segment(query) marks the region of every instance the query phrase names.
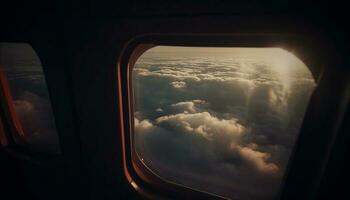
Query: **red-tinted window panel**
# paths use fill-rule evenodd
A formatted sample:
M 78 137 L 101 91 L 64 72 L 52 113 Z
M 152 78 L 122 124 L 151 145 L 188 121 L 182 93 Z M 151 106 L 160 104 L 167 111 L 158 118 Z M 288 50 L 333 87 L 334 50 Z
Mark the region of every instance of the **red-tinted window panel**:
M 60 147 L 54 119 L 44 73 L 39 57 L 34 50 L 29 44 L 21 43 L 0 43 L 0 57 L 2 96 L 5 98 L 1 101 L 6 101 L 6 108 L 9 113 L 8 119 L 15 129 L 11 131 L 12 139 L 15 145 L 21 146 L 49 154 L 60 154 Z

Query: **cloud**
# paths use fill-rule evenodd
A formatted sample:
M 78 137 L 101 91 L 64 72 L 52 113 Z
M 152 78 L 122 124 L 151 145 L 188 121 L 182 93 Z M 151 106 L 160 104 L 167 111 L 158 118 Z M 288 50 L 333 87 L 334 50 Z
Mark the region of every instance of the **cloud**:
M 276 164 L 267 162 L 271 154 L 262 152 L 256 150 L 257 146 L 258 145 L 254 143 L 247 145 L 249 146 L 243 147 L 241 146 L 233 143 L 231 146 L 232 149 L 241 156 L 258 170 L 264 173 L 276 173 L 279 169 L 279 168 Z
M 26 113 L 31 112 L 35 109 L 34 108 L 33 104 L 27 101 L 23 100 L 15 100 L 14 102 L 15 108 L 17 113 L 23 114 Z
M 207 112 L 200 113 L 180 113 L 173 115 L 168 115 L 157 118 L 153 124 L 147 119 L 141 120 L 135 120 L 135 140 L 138 153 L 149 168 L 157 170 L 157 174 L 162 177 L 185 185 L 202 188 L 204 183 L 206 183 L 205 189 L 211 191 L 220 191 L 231 194 L 239 195 L 243 197 L 248 195 L 241 191 L 249 187 L 251 192 L 256 193 L 261 189 L 265 190 L 258 195 L 264 195 L 265 192 L 278 186 L 278 175 L 281 173 L 280 168 L 277 164 L 270 161 L 270 153 L 262 151 L 258 145 L 253 143 L 246 144 L 240 140 L 251 133 L 234 119 L 221 119 L 213 116 Z M 251 185 L 260 185 L 258 189 L 254 186 Z M 204 174 L 206 178 L 202 178 Z
M 161 77 L 165 77 L 170 78 L 174 80 L 187 80 L 200 81 L 200 77 L 199 79 L 196 75 L 193 75 L 187 71 L 173 70 L 175 69 L 166 68 L 162 68 L 158 70 L 150 71 L 148 69 L 144 69 L 133 71 L 138 73 L 138 75 L 143 76 L 150 76 Z
M 133 119 L 135 120 L 134 123 L 135 129 L 138 131 L 143 131 L 149 129 L 153 127 L 152 123 L 147 120 L 144 120 L 140 121 L 136 118 Z
M 187 101 L 183 101 L 171 104 L 171 110 L 175 111 L 177 114 L 178 112 L 185 113 L 194 113 L 199 112 L 204 109 L 208 107 L 209 105 L 206 101 L 198 99 L 194 99 L 196 100 Z
M 175 88 L 185 88 L 186 86 L 186 82 L 182 81 L 173 81 L 175 82 L 171 82 L 171 85 Z
M 241 139 L 247 132 L 246 128 L 237 122 L 237 119 L 220 119 L 213 116 L 207 112 L 203 112 L 201 113 L 180 113 L 175 115 L 163 116 L 156 120 L 157 124 L 172 130 L 177 130 L 180 132 L 197 134 L 212 142 L 216 143 L 217 147 L 223 149 L 230 148 L 233 154 L 235 154 L 243 159 L 250 165 L 262 173 L 274 173 L 278 172 L 279 168 L 276 164 L 267 161 L 270 157 L 269 153 L 258 151 L 258 145 L 254 143 L 250 143 L 245 146 L 241 146 L 244 144 L 239 144 Z M 221 145 L 229 145 L 226 147 Z
M 193 113 L 195 113 L 197 109 L 196 110 L 195 104 L 194 102 L 188 101 L 186 102 L 179 102 L 171 105 L 173 108 L 178 109 L 183 111 L 187 111 Z
M 50 103 L 47 99 L 29 91 L 22 91 L 19 96 L 15 98 L 14 102 L 15 108 L 22 126 L 24 133 L 24 139 L 27 145 L 38 150 L 43 151 L 47 153 L 57 153 L 60 151 L 58 135 L 57 134 L 53 116 L 52 109 Z
M 203 112 L 199 113 L 182 113 L 174 115 L 164 116 L 160 117 L 155 121 L 159 124 L 165 124 L 169 126 L 174 129 L 181 129 L 190 132 L 202 135 L 204 137 L 212 141 L 214 137 L 220 137 L 220 135 L 226 135 L 234 137 L 240 136 L 240 135 L 244 134 L 245 128 L 238 123 L 236 119 L 231 119 L 227 120 L 223 119 L 219 119 L 213 116 L 208 112 Z
M 19 116 L 25 132 L 30 138 L 30 135 L 36 132 L 40 132 L 42 136 L 47 136 L 48 132 L 52 131 L 53 122 L 51 106 L 47 99 L 41 97 L 35 94 L 28 91 L 23 91 L 21 95 L 14 100 L 14 103 L 16 111 Z

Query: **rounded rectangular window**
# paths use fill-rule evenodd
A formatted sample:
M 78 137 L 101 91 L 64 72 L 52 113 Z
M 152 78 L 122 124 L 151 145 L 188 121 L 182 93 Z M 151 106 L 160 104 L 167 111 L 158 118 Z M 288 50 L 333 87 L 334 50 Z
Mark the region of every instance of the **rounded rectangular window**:
M 12 138 L 7 138 L 7 141 L 11 141 L 16 145 L 28 148 L 37 151 L 50 154 L 60 154 L 60 147 L 52 109 L 46 84 L 44 72 L 39 58 L 34 50 L 29 44 L 23 43 L 0 43 L 0 75 L 2 97 L 1 101 L 5 102 L 3 109 L 7 110 L 8 115 L 7 119 L 13 128 L 8 135 Z
M 150 171 L 166 182 L 231 199 L 244 200 L 263 200 L 276 198 L 279 193 L 288 162 L 297 139 L 309 99 L 316 85 L 315 81 L 307 66 L 293 54 L 280 48 L 252 48 L 156 46 L 143 53 L 131 69 L 132 110 L 133 114 L 132 147 L 136 153 L 134 157 L 143 163 L 145 169 Z

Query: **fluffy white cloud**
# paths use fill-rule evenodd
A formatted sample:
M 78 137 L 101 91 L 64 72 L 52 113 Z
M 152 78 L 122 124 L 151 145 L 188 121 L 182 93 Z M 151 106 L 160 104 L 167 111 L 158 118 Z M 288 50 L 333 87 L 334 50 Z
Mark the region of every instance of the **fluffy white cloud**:
M 148 130 L 153 127 L 153 124 L 147 120 L 143 120 L 141 121 L 136 118 L 134 118 L 134 126 L 136 131 L 142 132 L 146 130 Z
M 173 81 L 175 82 L 171 82 L 171 85 L 175 88 L 185 88 L 186 86 L 186 82 L 182 81 Z
M 171 105 L 173 108 L 189 112 L 194 113 L 196 112 L 196 108 L 194 102 L 188 101 L 186 102 L 181 102 L 174 104 Z
M 187 101 L 180 102 L 173 104 L 171 104 L 171 107 L 181 112 L 188 113 L 194 113 L 199 111 L 199 106 L 206 104 L 207 103 L 203 100 L 195 99 L 197 100 Z
M 267 153 L 261 152 L 257 150 L 257 144 L 253 143 L 250 144 L 246 146 L 241 146 L 234 143 L 232 143 L 231 146 L 232 150 L 233 150 L 246 160 L 249 163 L 254 167 L 261 172 L 266 173 L 274 173 L 278 172 L 279 168 L 276 164 L 272 163 L 268 163 L 267 159 L 268 160 L 271 154 Z
M 242 125 L 238 123 L 236 119 L 220 119 L 211 115 L 209 112 L 202 112 L 198 113 L 181 113 L 173 115 L 163 116 L 156 119 L 157 124 L 166 124 L 174 128 L 178 128 L 194 133 L 199 134 L 206 138 L 210 140 L 220 137 L 220 135 L 226 135 L 234 137 L 240 136 L 240 135 L 244 134 L 245 129 Z

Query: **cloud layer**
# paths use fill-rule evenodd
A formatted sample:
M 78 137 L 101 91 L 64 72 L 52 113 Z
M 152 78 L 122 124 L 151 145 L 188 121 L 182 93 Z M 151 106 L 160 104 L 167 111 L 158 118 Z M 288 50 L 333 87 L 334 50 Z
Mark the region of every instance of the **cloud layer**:
M 227 197 L 241 199 L 272 199 L 277 193 L 306 108 L 307 103 L 315 84 L 307 68 L 299 61 L 278 52 L 290 61 L 286 64 L 261 55 L 258 50 L 253 54 L 247 55 L 243 49 L 240 55 L 213 56 L 200 57 L 201 53 L 195 53 L 178 56 L 170 50 L 165 54 L 152 52 L 146 53 L 138 60 L 134 68 L 133 74 L 135 101 L 135 144 L 138 154 L 149 168 L 160 176 L 173 182 Z

